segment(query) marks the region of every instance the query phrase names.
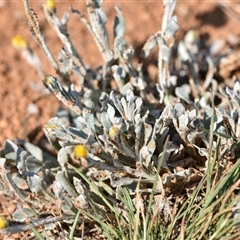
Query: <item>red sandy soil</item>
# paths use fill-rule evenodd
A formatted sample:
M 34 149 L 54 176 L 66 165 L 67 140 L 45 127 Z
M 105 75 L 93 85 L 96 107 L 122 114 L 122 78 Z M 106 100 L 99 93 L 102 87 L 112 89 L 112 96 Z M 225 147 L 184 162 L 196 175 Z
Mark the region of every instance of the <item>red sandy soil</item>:
M 0 99 L 0 147 L 3 147 L 6 139 L 12 139 L 16 138 L 33 140 L 38 135 L 42 133 L 42 127 L 50 118 L 54 116 L 60 104 L 55 97 L 46 94 L 31 87 L 34 84 L 43 89 L 44 89 L 41 79 L 36 72 L 25 60 L 21 55 L 11 44 L 11 38 L 20 33 L 27 40 L 31 49 L 36 52 L 41 60 L 43 69 L 46 74 L 56 75 L 54 70 L 41 50 L 30 34 L 22 2 L 21 0 L 0 0 L 0 7 Z M 208 41 L 213 41 L 219 39 L 226 40 L 232 34 L 239 37 L 240 31 L 238 21 L 226 15 L 217 5 L 215 1 L 190 0 L 188 1 L 179 1 L 176 8 L 175 13 L 178 17 L 180 29 L 177 34 L 179 40 L 188 29 L 195 29 Z M 161 21 L 163 12 L 162 1 L 158 0 L 152 1 L 112 1 L 103 2 L 103 7 L 109 19 L 107 26 L 110 34 L 110 39 L 112 44 L 112 34 L 113 20 L 116 14 L 114 9 L 114 5 L 118 5 L 122 10 L 126 18 L 127 27 L 126 30 L 126 40 L 138 50 L 149 36 L 161 29 Z M 100 54 L 91 36 L 85 26 L 75 17 L 71 15 L 68 28 L 69 34 L 84 62 L 94 68 L 100 66 L 103 62 Z M 56 59 L 62 46 L 54 31 L 44 18 L 44 14 L 42 8 L 44 1 L 28 1 L 37 14 L 43 31 L 48 44 Z M 61 0 L 56 1 L 59 17 L 62 17 L 64 11 L 69 11 L 70 5 L 82 12 L 86 13 L 85 1 L 74 1 Z M 15 209 L 15 203 L 9 204 L 9 199 L 2 196 L 0 204 L 0 214 L 8 218 Z M 35 112 L 29 112 L 29 106 L 35 106 Z M 19 239 L 19 235 L 15 235 L 14 239 Z M 11 239 L 9 236 L 5 239 Z

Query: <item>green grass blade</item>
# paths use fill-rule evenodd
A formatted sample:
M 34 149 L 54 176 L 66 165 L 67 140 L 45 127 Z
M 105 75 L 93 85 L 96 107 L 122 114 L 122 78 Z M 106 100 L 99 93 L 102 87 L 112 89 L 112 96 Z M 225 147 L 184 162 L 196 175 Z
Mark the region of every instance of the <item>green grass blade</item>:
M 34 226 L 30 225 L 29 225 L 31 229 L 35 235 L 38 240 L 46 240 L 41 234 Z
M 76 229 L 78 221 L 80 215 L 80 211 L 78 211 L 76 215 L 75 219 L 70 232 L 69 237 L 70 240 L 73 240 L 74 233 Z

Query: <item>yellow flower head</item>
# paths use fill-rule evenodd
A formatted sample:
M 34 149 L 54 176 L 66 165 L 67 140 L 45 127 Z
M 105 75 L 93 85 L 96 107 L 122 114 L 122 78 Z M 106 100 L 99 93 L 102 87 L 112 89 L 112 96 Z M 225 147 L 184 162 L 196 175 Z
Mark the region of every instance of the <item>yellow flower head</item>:
M 1 215 L 0 220 L 0 229 L 3 229 L 7 227 L 7 220 L 3 217 Z
M 59 128 L 57 125 L 53 124 L 49 124 L 47 125 L 46 126 L 46 127 L 52 130 L 60 129 Z
M 56 9 L 56 4 L 54 0 L 47 0 L 46 3 L 47 9 L 51 11 L 54 11 L 55 13 Z
M 74 158 L 78 159 L 81 158 L 86 158 L 88 156 L 88 152 L 85 146 L 80 144 L 78 145 L 76 145 L 74 149 Z
M 48 123 L 50 124 L 47 123 L 44 127 L 45 130 L 48 134 L 53 135 L 55 134 L 53 133 L 57 130 L 60 130 L 60 127 L 55 124 Z
M 12 38 L 12 41 L 11 39 L 12 44 L 16 49 L 21 50 L 27 49 L 28 47 L 27 41 L 20 35 L 16 35 L 16 36 Z
M 49 85 L 52 84 L 54 79 L 53 78 L 51 75 L 45 75 L 44 79 L 45 83 Z
M 109 137 L 112 139 L 116 138 L 119 134 L 119 129 L 116 127 L 114 126 L 110 128 L 109 131 Z

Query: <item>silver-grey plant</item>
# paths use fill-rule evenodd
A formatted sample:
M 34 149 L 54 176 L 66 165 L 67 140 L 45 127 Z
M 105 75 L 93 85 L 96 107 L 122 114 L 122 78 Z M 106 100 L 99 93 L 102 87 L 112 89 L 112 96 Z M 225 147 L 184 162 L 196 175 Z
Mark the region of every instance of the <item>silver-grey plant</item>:
M 46 231 L 56 228 L 59 221 L 70 224 L 92 220 L 99 223 L 103 229 L 112 219 L 113 212 L 117 220 L 123 221 L 122 234 L 129 237 L 125 229 L 131 222 L 127 216 L 131 211 L 125 207 L 133 208 L 132 213 L 144 222 L 147 218 L 151 222 L 152 233 L 154 228 L 153 219 L 160 219 L 162 226 L 171 226 L 173 232 L 166 239 L 176 239 L 180 232 L 181 221 L 172 219 L 174 212 L 184 206 L 183 202 L 187 200 L 200 182 L 204 180 L 209 171 L 212 161 L 217 161 L 216 167 L 223 172 L 239 158 L 240 117 L 239 112 L 240 95 L 239 82 L 235 83 L 233 91 L 229 88 L 221 89 L 214 78 L 214 71 L 210 57 L 208 61 L 209 65 L 207 82 L 201 91 L 198 73 L 196 55 L 197 44 L 190 33 L 178 46 L 178 56 L 176 60 L 189 78 L 189 82 L 179 86 L 177 76 L 172 74 L 171 60 L 176 32 L 178 28 L 177 17 L 172 15 L 177 1 L 163 1 L 165 8 L 161 30 L 148 39 L 142 50 L 142 58 L 146 59 L 154 45 L 159 46 L 158 71 L 158 81 L 154 89 L 146 80 L 141 67 L 142 63 L 135 67 L 132 62 L 134 50 L 124 39 L 125 19 L 120 9 L 116 7 L 117 16 L 114 25 L 114 47 L 110 47 L 106 25 L 107 17 L 101 7 L 102 1 L 87 1 L 89 20 L 77 10 L 71 7 L 71 13 L 82 21 L 90 31 L 101 53 L 104 62 L 100 70 L 95 71 L 86 67 L 82 58 L 78 53 L 67 33 L 68 12 L 60 20 L 55 9 L 44 6 L 45 16 L 61 40 L 63 45 L 57 61 L 51 53 L 43 36 L 36 13 L 31 9 L 27 0 L 23 0 L 32 35 L 39 44 L 59 76 L 46 75 L 43 80 L 44 86 L 66 105 L 68 110 L 61 110 L 56 117 L 49 120 L 44 127 L 44 132 L 50 143 L 45 145 L 50 151 L 44 150 L 27 142 L 18 142 L 19 146 L 8 140 L 2 153 L 0 177 L 0 190 L 6 194 L 19 199 L 21 203 L 13 216 L 14 221 L 22 222 L 31 221 L 33 228 L 44 224 Z M 29 229 L 28 225 L 7 227 L 1 233 L 12 233 Z M 130 226 L 133 230 L 135 239 L 155 239 L 145 234 L 146 227 L 143 223 L 145 231 L 142 236 L 134 226 Z M 71 83 L 70 71 L 74 72 L 82 88 L 78 92 Z M 214 98 L 217 94 L 225 99 L 224 106 L 214 106 Z M 117 239 L 116 232 L 109 230 L 103 233 L 110 239 Z M 109 86 L 110 78 L 116 82 L 117 89 L 113 92 Z M 232 179 L 236 180 L 239 173 L 239 169 Z M 97 85 L 92 82 L 95 78 L 99 79 Z M 80 211 L 82 219 L 75 218 Z M 199 199 L 193 201 L 196 205 Z M 177 198 L 182 199 L 178 203 Z

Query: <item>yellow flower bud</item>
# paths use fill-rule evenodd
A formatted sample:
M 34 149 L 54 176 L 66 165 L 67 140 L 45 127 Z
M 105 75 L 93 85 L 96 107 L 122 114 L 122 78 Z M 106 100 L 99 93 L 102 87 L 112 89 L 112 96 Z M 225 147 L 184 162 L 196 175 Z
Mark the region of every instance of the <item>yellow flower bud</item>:
M 28 48 L 28 45 L 26 40 L 20 35 L 17 35 L 11 39 L 12 44 L 14 47 L 15 48 L 19 50 L 23 50 Z
M 54 11 L 55 13 L 56 9 L 56 4 L 54 0 L 47 0 L 46 3 L 46 7 L 47 5 L 48 10 Z
M 59 130 L 60 128 L 60 127 L 54 124 L 46 124 L 44 127 L 44 128 L 47 132 L 52 134 L 53 132 L 54 134 L 55 130 Z
M 56 124 L 52 122 L 48 122 L 44 125 L 44 129 L 45 133 L 46 133 L 51 136 L 54 136 L 55 138 L 55 132 L 58 130 L 62 131 L 61 130 L 61 126 L 57 125 L 57 122 Z
M 44 78 L 44 81 L 47 82 L 45 83 L 49 85 L 53 83 L 53 77 L 50 75 L 46 75 Z
M 116 138 L 119 134 L 119 129 L 116 127 L 114 126 L 110 128 L 109 131 L 109 137 L 112 139 Z
M 4 217 L 0 217 L 0 229 L 3 229 L 7 227 L 7 221 Z
M 76 145 L 74 149 L 74 158 L 78 159 L 79 158 L 86 158 L 88 156 L 88 152 L 85 146 L 80 144 L 78 145 Z

